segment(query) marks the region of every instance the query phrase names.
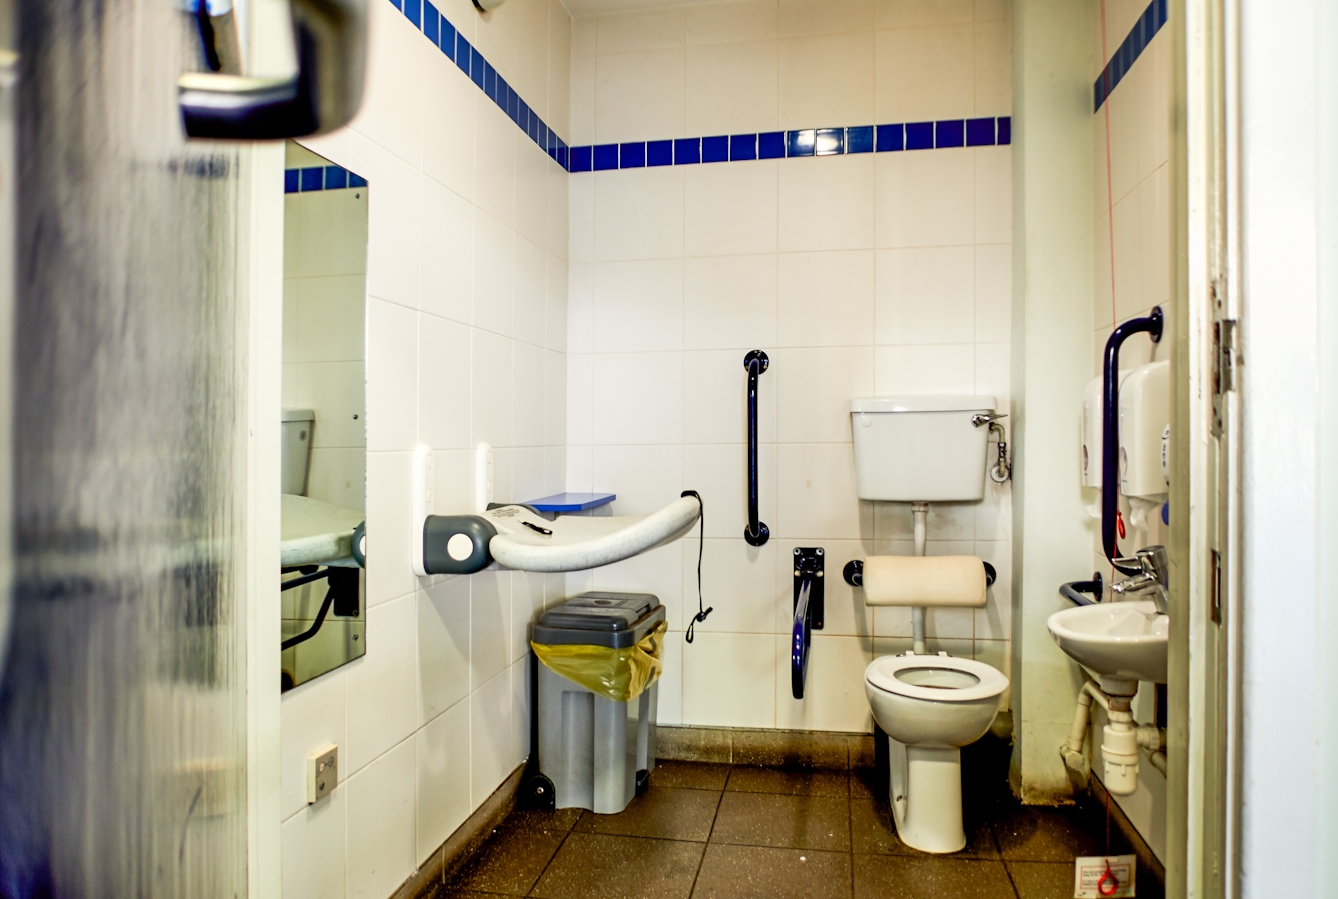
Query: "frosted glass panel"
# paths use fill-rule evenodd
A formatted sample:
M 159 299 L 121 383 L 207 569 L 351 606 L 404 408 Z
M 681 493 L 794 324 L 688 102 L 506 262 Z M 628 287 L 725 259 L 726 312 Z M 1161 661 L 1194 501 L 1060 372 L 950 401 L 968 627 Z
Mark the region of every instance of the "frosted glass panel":
M 185 144 L 175 103 L 177 75 L 200 67 L 192 20 L 173 2 L 22 0 L 14 5 L 18 21 L 18 224 L 13 398 L 14 548 L 13 619 L 0 699 L 0 896 L 234 898 L 246 895 L 244 611 L 238 595 L 238 496 L 241 358 L 235 276 L 239 152 L 231 145 Z

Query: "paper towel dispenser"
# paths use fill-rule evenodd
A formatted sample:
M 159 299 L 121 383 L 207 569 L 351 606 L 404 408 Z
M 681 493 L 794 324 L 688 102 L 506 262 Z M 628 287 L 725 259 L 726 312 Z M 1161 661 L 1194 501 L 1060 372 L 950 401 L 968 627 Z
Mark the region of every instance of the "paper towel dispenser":
M 1161 497 L 1168 492 L 1167 443 L 1169 432 L 1169 361 L 1160 361 L 1120 372 L 1119 380 L 1119 470 L 1121 494 L 1130 497 Z M 1085 390 L 1082 416 L 1081 465 L 1081 482 L 1084 487 L 1101 488 L 1102 404 L 1103 377 L 1099 376 L 1091 380 Z

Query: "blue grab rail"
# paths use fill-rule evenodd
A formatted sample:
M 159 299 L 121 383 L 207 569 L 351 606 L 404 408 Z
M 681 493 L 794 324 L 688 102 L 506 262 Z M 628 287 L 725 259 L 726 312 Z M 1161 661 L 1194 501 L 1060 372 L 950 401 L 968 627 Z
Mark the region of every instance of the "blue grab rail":
M 810 610 L 810 600 L 812 589 L 812 578 L 804 578 L 800 590 L 799 597 L 795 610 L 792 635 L 792 694 L 795 699 L 803 699 L 811 638 L 811 630 L 812 622 Z

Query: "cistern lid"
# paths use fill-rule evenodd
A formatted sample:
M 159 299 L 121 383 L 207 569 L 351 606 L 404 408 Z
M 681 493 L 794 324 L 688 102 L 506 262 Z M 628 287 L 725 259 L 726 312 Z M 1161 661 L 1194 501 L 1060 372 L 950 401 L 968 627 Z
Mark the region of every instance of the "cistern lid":
M 893 396 L 859 398 L 851 399 L 851 413 L 945 412 L 960 411 L 992 411 L 996 409 L 996 398 L 991 396 L 935 395 L 901 395 Z

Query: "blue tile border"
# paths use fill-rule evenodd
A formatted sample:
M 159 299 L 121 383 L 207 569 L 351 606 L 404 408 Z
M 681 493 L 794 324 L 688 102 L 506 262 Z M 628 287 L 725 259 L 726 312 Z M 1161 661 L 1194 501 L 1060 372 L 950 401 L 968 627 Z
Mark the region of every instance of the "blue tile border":
M 1168 0 L 1152 0 L 1094 83 L 1094 112 L 1099 111 L 1104 103 L 1154 37 L 1168 21 Z
M 509 83 L 429 0 L 390 0 L 391 4 L 417 29 L 450 60 L 542 150 L 567 171 L 589 171 L 590 166 L 584 155 L 580 158 L 585 168 L 577 168 L 572 160 L 568 144 L 558 135 L 522 100 Z M 613 168 L 620 168 L 615 158 Z M 615 157 L 618 149 L 614 144 Z
M 337 165 L 320 166 L 285 169 L 285 194 L 310 192 L 367 187 L 368 183 L 366 179 Z
M 993 117 L 709 136 L 572 147 L 534 112 L 507 81 L 429 0 L 388 0 L 399 12 L 451 61 L 543 151 L 569 173 L 771 159 L 946 148 L 1003 145 L 1011 144 L 1011 117 Z M 1164 20 L 1167 0 L 1154 0 L 1148 11 L 1161 10 L 1148 21 L 1159 22 L 1129 59 L 1129 65 Z M 357 176 L 349 174 L 349 187 Z

